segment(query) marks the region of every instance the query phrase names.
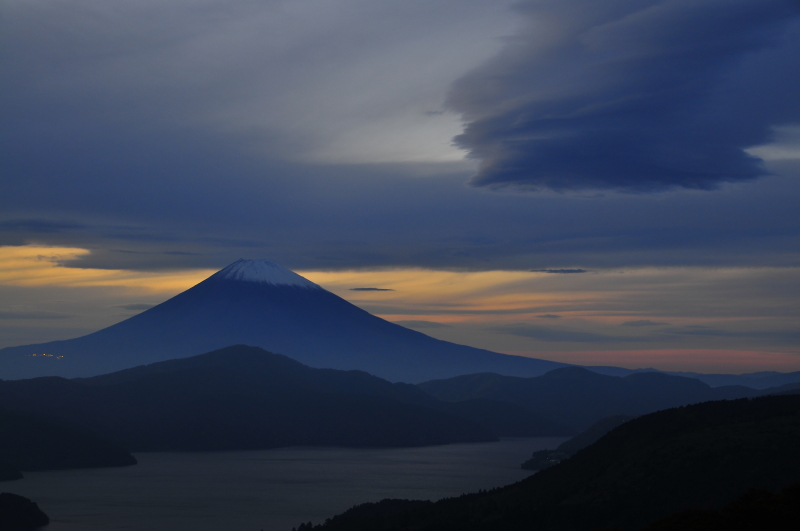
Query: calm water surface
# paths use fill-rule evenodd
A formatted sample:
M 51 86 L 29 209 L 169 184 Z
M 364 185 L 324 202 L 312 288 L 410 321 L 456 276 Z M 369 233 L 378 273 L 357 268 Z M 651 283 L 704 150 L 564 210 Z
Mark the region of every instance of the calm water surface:
M 23 480 L 1 483 L 0 490 L 19 494 L 34 500 L 52 519 L 46 531 L 145 530 L 162 531 L 289 531 L 303 521 L 318 523 L 359 503 L 387 498 L 438 499 L 509 484 L 530 474 L 518 467 L 534 450 L 557 447 L 565 438 L 504 439 L 495 443 L 458 444 L 432 447 L 393 449 L 287 448 L 259 451 L 207 453 L 136 453 L 139 464 L 133 467 L 46 472 L 27 472 Z

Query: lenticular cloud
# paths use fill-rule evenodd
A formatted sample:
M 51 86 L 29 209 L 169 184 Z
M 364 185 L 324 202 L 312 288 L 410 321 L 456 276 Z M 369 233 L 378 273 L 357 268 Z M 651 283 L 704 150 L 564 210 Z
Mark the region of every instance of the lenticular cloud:
M 765 173 L 760 160 L 744 151 L 749 147 L 769 143 L 775 126 L 800 123 L 800 103 L 792 95 L 800 90 L 800 5 L 790 0 L 612 0 L 601 2 L 586 0 L 523 2 L 519 8 L 529 23 L 510 41 L 501 53 L 454 84 L 447 102 L 450 108 L 462 114 L 467 126 L 454 141 L 482 163 L 471 184 L 499 188 L 570 190 L 595 189 L 647 192 L 673 188 L 714 189 L 722 183 L 753 179 Z

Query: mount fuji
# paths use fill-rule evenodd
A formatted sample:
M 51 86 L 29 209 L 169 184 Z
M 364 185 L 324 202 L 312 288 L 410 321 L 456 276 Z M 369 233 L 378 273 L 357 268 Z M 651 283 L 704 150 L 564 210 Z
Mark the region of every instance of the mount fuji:
M 539 375 L 566 364 L 497 353 L 438 340 L 374 316 L 295 273 L 272 262 L 257 260 L 238 260 L 197 285 L 150 309 L 117 324 L 79 338 L 25 346 L 11 347 L 0 350 L 0 379 L 17 379 L 44 376 L 87 377 L 166 360 L 192 356 L 236 344 L 246 344 L 287 356 L 312 367 L 365 371 L 385 379 L 412 383 L 482 372 L 528 377 Z

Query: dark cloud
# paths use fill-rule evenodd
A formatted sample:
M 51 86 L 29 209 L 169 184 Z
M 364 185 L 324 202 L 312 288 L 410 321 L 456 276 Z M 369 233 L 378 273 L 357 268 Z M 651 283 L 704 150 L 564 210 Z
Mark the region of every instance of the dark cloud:
M 566 194 L 497 194 L 462 185 L 470 174 L 463 164 L 336 164 L 275 160 L 269 140 L 198 125 L 176 101 L 191 100 L 201 109 L 221 100 L 216 83 L 226 79 L 226 88 L 251 87 L 246 74 L 255 70 L 250 63 L 190 64 L 162 75 L 161 47 L 136 46 L 135 35 L 151 35 L 147 24 L 161 17 L 119 17 L 124 27 L 135 20 L 146 25 L 142 30 L 110 31 L 101 25 L 85 33 L 75 31 L 71 18 L 83 10 L 67 10 L 48 17 L 59 33 L 39 32 L 38 7 L 21 20 L 8 18 L 8 33 L 0 32 L 0 58 L 7 81 L 0 103 L 0 159 L 0 220 L 10 223 L 0 229 L 0 246 L 33 243 L 87 248 L 92 252 L 64 265 L 107 269 L 164 270 L 183 268 L 221 268 L 242 256 L 271 259 L 293 269 L 328 269 L 418 267 L 464 270 L 529 270 L 576 264 L 588 269 L 661 265 L 790 266 L 800 265 L 800 227 L 796 211 L 800 196 L 800 178 L 774 176 L 730 187 L 711 195 L 682 191 L 656 195 L 607 194 L 590 198 Z M 751 78 L 764 81 L 792 54 L 781 46 L 784 56 L 754 55 Z M 795 93 L 780 101 L 779 87 L 768 91 L 774 105 L 764 116 L 791 115 L 798 102 Z M 205 25 L 189 28 L 177 6 L 170 13 L 182 35 L 204 35 Z M 192 72 L 214 79 L 207 98 L 199 98 Z M 800 165 L 789 160 L 776 173 L 800 176 Z M 797 69 L 787 68 L 781 87 L 793 88 Z M 534 78 L 520 71 L 523 94 Z M 103 53 L 125 43 L 130 54 Z M 290 65 L 311 74 L 311 64 L 295 61 Z M 568 310 L 538 307 L 527 310 L 535 314 Z M 159 86 L 170 92 L 169 101 L 159 100 Z M 591 18 L 598 7 L 574 10 Z M 755 88 L 738 78 L 741 85 L 732 94 Z M 291 116 L 291 122 L 317 122 L 314 118 Z M 164 34 L 173 35 L 173 24 L 164 23 Z M 259 114 L 242 102 L 248 116 Z
M 400 321 L 394 321 L 394 323 L 405 327 L 419 329 L 446 328 L 451 328 L 451 326 L 446 324 L 436 322 L 421 320 L 402 320 Z
M 0 221 L 0 231 L 5 232 L 44 233 L 53 233 L 85 228 L 85 224 L 43 219 L 11 219 L 9 220 Z
M 92 168 L 93 142 L 86 145 L 76 149 L 83 157 L 48 159 L 40 179 L 15 181 L 8 195 L 0 193 L 0 212 L 15 209 L 38 214 L 58 209 L 81 221 L 85 228 L 38 235 L 23 241 L 90 248 L 93 252 L 69 264 L 77 267 L 118 268 L 149 270 L 184 268 L 221 268 L 242 256 L 271 259 L 293 269 L 335 269 L 400 266 L 468 269 L 544 269 L 554 263 L 580 264 L 587 269 L 644 265 L 795 265 L 800 263 L 800 229 L 795 210 L 800 197 L 800 179 L 770 178 L 716 194 L 677 193 L 673 197 L 618 195 L 589 199 L 566 196 L 537 197 L 485 193 L 463 185 L 464 172 L 424 180 L 407 176 L 403 169 L 374 166 L 350 167 L 278 166 L 242 156 L 237 161 L 211 159 L 196 173 L 188 191 L 154 162 L 124 174 L 133 183 L 142 175 L 162 174 L 163 180 L 143 183 L 141 189 L 128 189 L 127 180 L 102 182 L 100 174 L 113 168 Z M 6 158 L 5 165 L 23 171 L 38 142 L 30 137 L 30 151 L 17 150 Z M 107 149 L 119 151 L 121 173 L 132 167 L 126 162 L 134 158 L 125 141 Z M 176 149 L 164 156 L 171 166 L 193 158 L 192 150 Z M 83 186 L 64 186 L 64 181 L 95 180 L 92 197 L 87 198 Z M 110 221 L 138 226 L 138 230 L 106 230 Z M 219 188 L 218 181 L 229 174 L 238 176 Z M 117 234 L 146 234 L 151 236 L 116 239 Z M 787 164 L 789 171 L 800 173 L 797 168 Z M 275 176 L 258 181 L 257 175 Z
M 628 321 L 621 323 L 621 326 L 634 327 L 647 327 L 668 325 L 670 323 L 651 321 L 653 320 L 631 320 L 633 321 Z
M 561 317 L 560 315 L 552 314 L 545 314 L 541 315 L 537 315 L 536 317 L 546 319 L 560 319 Z
M 575 274 L 586 273 L 587 271 L 583 269 L 535 269 L 531 272 L 540 272 L 554 274 Z
M 197 241 L 202 243 L 211 245 L 217 247 L 228 247 L 240 249 L 263 247 L 264 243 L 263 241 L 250 240 L 222 237 L 203 237 L 201 238 L 197 238 Z
M 73 234 L 87 227 L 82 223 L 76 223 L 65 221 L 56 221 L 48 219 L 7 219 L 5 220 L 0 220 L 0 245 L 23 245 L 33 240 L 51 237 L 61 234 Z M 0 186 L 3 185 L 2 176 L 0 176 Z
M 350 288 L 350 291 L 372 291 L 379 292 L 394 291 L 396 290 L 386 288 L 368 287 L 357 287 L 355 288 Z
M 462 114 L 468 125 L 454 141 L 482 163 L 472 183 L 478 186 L 557 190 L 606 189 L 633 192 L 647 192 L 675 188 L 712 190 L 722 183 L 749 180 L 768 173 L 757 158 L 746 153 L 743 149 L 772 141 L 773 127 L 800 122 L 800 68 L 800 5 L 794 0 L 608 0 L 600 3 L 590 0 L 527 0 L 518 8 L 529 23 L 496 57 L 455 83 L 447 100 L 450 108 Z

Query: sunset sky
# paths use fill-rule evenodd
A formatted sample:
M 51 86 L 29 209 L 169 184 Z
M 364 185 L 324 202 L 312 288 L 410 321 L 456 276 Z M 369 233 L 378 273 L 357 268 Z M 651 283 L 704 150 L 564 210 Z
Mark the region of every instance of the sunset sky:
M 136 314 L 190 287 L 238 258 L 274 260 L 376 315 L 439 338 L 498 351 L 573 363 L 712 372 L 800 371 L 800 56 L 800 4 L 793 0 L 539 0 L 403 0 L 175 0 L 166 3 L 141 0 L 2 0 L 0 15 L 0 347 L 81 336 Z

